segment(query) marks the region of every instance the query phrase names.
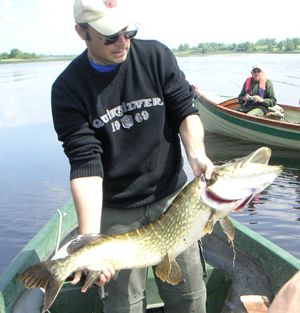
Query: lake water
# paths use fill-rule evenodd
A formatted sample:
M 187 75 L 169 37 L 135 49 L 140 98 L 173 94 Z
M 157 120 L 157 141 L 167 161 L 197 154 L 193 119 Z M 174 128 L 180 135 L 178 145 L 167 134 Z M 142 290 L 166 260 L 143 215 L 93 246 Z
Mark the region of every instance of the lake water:
M 52 124 L 50 106 L 50 92 L 52 83 L 59 73 L 66 67 L 69 62 L 45 62 L 40 63 L 6 64 L 0 66 L 0 235 L 0 273 L 7 266 L 21 249 L 61 206 L 70 198 L 69 183 L 69 164 L 57 139 Z M 177 59 L 188 80 L 204 89 L 226 96 L 233 97 L 238 94 L 246 77 L 250 72 L 252 64 L 259 63 L 263 64 L 269 77 L 273 81 L 278 102 L 299 106 L 300 90 L 300 55 L 242 55 L 208 56 Z M 282 175 L 259 197 L 245 210 L 233 215 L 236 219 L 258 232 L 300 258 L 300 153 L 273 148 L 272 163 L 284 164 L 285 169 Z M 244 155 L 259 147 L 259 145 L 210 134 L 206 135 L 207 151 L 211 159 L 217 163 Z

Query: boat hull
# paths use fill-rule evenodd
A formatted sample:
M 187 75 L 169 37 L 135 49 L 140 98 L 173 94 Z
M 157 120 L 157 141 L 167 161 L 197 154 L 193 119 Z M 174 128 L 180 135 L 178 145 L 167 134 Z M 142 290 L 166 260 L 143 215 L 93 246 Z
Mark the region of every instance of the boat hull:
M 236 138 L 243 140 L 262 143 L 265 145 L 282 147 L 287 149 L 300 150 L 300 124 L 283 122 L 265 118 L 250 116 L 232 109 L 234 102 L 236 105 L 236 99 L 232 99 L 224 102 L 219 103 L 212 99 L 208 96 L 203 94 L 196 99 L 195 104 L 199 111 L 200 117 L 206 131 L 209 132 Z M 291 116 L 300 122 L 300 110 L 297 108 L 293 108 L 286 106 L 286 114 Z
M 235 254 L 218 224 L 214 229 L 213 233 L 204 237 L 202 241 L 206 260 L 207 275 L 205 279 L 208 297 L 207 302 L 207 313 L 220 313 L 225 308 L 230 306 L 232 313 L 239 313 L 243 312 L 239 297 L 244 294 L 255 294 L 259 293 L 268 296 L 270 300 L 283 284 L 295 273 L 300 269 L 300 261 L 276 245 L 237 222 L 233 220 L 236 231 L 235 246 Z M 56 250 L 58 241 L 61 247 L 77 233 L 76 211 L 71 201 L 58 212 L 24 248 L 0 277 L 0 313 L 39 313 L 43 302 L 43 292 L 39 289 L 25 290 L 18 279 L 19 274 L 30 265 L 52 258 Z M 102 313 L 103 309 L 98 287 L 92 287 L 86 294 L 80 293 L 80 285 L 73 286 L 67 281 L 64 285 L 56 300 L 51 308 L 51 312 L 78 313 Z M 146 313 L 163 313 L 163 303 L 159 296 L 152 270 L 150 268 L 147 281 L 146 296 L 148 305 Z

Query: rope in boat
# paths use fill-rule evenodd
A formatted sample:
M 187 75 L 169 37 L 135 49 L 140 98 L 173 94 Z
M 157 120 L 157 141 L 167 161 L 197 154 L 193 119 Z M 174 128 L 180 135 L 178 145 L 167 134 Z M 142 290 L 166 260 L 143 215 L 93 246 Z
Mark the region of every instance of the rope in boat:
M 63 216 L 60 210 L 61 209 L 57 209 L 57 211 L 59 215 L 59 226 L 57 239 L 55 251 L 55 255 L 56 255 L 59 249 L 60 240 L 61 238 L 62 222 Z
M 60 240 L 61 238 L 62 222 L 63 216 L 60 210 L 61 209 L 57 209 L 57 211 L 59 215 L 59 226 L 57 239 L 55 251 L 54 255 L 56 255 L 59 249 Z M 98 294 L 101 300 L 103 300 L 107 295 L 107 293 L 105 291 L 103 286 L 100 286 L 98 289 Z M 49 309 L 45 312 L 51 313 Z
M 60 210 L 61 209 L 57 209 L 57 211 L 59 215 L 59 225 L 57 238 L 55 251 L 54 254 L 55 255 L 56 255 L 59 249 L 60 240 L 61 238 L 62 222 L 63 216 Z M 47 313 L 51 313 L 51 312 L 49 309 L 45 312 Z

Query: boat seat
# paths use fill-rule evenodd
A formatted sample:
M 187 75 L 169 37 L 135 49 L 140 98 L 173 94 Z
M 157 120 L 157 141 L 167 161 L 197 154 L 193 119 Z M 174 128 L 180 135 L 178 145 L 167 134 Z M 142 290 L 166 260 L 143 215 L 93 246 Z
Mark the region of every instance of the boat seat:
M 247 313 L 267 313 L 269 306 L 269 302 L 267 297 L 266 296 L 256 295 L 244 295 L 240 297 L 243 304 L 247 311 Z

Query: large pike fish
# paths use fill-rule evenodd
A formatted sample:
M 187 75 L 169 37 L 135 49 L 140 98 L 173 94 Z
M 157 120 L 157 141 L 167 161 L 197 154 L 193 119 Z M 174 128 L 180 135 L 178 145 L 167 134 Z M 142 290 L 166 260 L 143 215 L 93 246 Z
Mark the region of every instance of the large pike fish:
M 220 221 L 225 232 L 231 237 L 233 228 L 228 215 L 231 211 L 238 210 L 248 204 L 251 199 L 272 183 L 282 170 L 282 166 L 272 166 L 268 165 L 271 154 L 270 148 L 262 147 L 245 157 L 217 167 L 211 180 L 206 182 L 203 176 L 196 178 L 191 182 L 179 193 L 165 213 L 152 223 L 132 231 L 120 234 L 108 235 L 87 235 L 81 236 L 70 244 L 67 256 L 56 260 L 51 260 L 31 266 L 20 275 L 20 279 L 27 288 L 41 288 L 45 289 L 44 307 L 42 312 L 46 312 L 52 304 L 60 290 L 65 279 L 72 273 L 79 270 L 87 270 L 89 273 L 82 289 L 85 292 L 95 281 L 103 269 L 109 265 L 113 266 L 115 270 L 146 267 L 156 265 L 155 272 L 160 279 L 171 284 L 178 284 L 182 279 L 181 270 L 176 261 L 177 256 L 207 233 L 211 233 L 216 222 Z

